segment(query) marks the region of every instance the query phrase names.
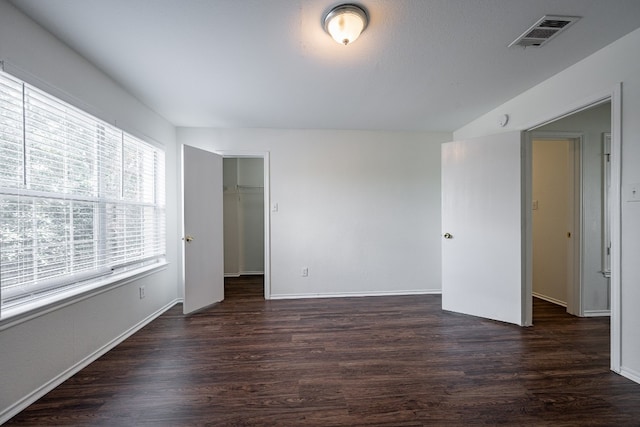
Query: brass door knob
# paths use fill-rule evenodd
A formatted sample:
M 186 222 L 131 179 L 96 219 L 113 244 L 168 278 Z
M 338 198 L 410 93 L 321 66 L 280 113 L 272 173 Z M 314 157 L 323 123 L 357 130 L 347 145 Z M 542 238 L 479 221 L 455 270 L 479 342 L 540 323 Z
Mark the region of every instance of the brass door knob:
M 451 239 L 453 238 L 452 234 L 448 233 L 446 233 L 442 236 L 446 239 Z

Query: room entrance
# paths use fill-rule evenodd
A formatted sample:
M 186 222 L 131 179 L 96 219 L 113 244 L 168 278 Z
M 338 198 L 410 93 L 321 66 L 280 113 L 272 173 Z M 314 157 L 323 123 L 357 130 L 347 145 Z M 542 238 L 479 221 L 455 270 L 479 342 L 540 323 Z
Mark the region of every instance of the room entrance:
M 579 316 L 605 316 L 610 314 L 610 287 L 606 262 L 610 247 L 607 194 L 605 182 L 610 169 L 606 167 L 609 158 L 604 146 L 604 140 L 611 130 L 611 102 L 605 102 L 570 115 L 541 127 L 530 133 L 532 149 L 532 169 L 533 277 L 532 292 L 534 296 L 565 307 L 569 313 Z
M 263 204 L 264 208 L 263 223 L 264 236 L 263 269 L 264 276 L 263 299 L 270 299 L 270 245 L 269 241 L 270 219 L 267 209 L 269 198 L 269 152 L 253 153 L 215 153 L 186 145 L 182 145 L 183 197 L 182 210 L 184 215 L 183 232 L 184 249 L 183 256 L 183 295 L 184 301 L 183 310 L 185 314 L 192 313 L 224 299 L 224 256 L 223 157 L 258 158 L 263 161 Z M 209 191 L 202 191 L 203 184 Z
M 595 263 L 591 257 L 593 246 L 579 245 L 580 257 L 578 276 L 588 271 L 603 279 L 608 279 L 611 283 L 582 292 L 575 300 L 580 304 L 579 314 L 584 316 L 611 315 L 611 369 L 620 372 L 620 161 L 620 137 L 621 101 L 619 84 L 611 92 L 594 96 L 592 102 L 577 107 L 564 114 L 550 115 L 550 119 L 544 122 L 534 122 L 527 132 L 506 132 L 443 144 L 442 164 L 443 309 L 527 326 L 532 324 L 532 265 L 533 253 L 532 222 L 532 156 L 531 131 L 561 131 L 552 127 L 571 123 L 564 120 L 583 118 L 581 114 L 600 113 L 609 118 L 610 127 L 589 138 L 597 147 L 595 162 L 600 166 L 594 171 L 601 171 L 602 153 L 601 138 L 610 130 L 610 187 L 607 206 L 608 220 L 602 222 L 603 200 L 601 192 L 595 205 L 582 203 L 582 216 L 575 227 L 584 235 L 593 232 L 600 235 L 607 231 L 610 243 L 600 239 L 595 251 Z M 582 174 L 582 189 L 594 185 L 602 191 L 601 172 L 593 174 Z M 610 279 L 606 278 L 601 264 L 603 247 L 610 249 L 606 258 L 610 265 Z M 584 165 L 594 160 L 585 147 L 581 154 Z M 600 220 L 589 223 L 586 219 L 593 209 Z M 608 302 L 609 310 L 596 306 L 603 301 Z M 473 271 L 473 278 L 463 276 L 469 271 Z M 593 185 L 592 176 L 599 176 Z M 608 108 L 604 113 L 597 107 Z
M 574 222 L 575 193 L 574 188 L 574 163 L 576 150 L 580 143 L 580 139 L 558 138 L 551 139 L 535 137 L 532 141 L 532 200 L 533 232 L 532 291 L 533 296 L 567 308 L 570 313 L 574 305 L 572 287 L 574 279 L 573 268 L 575 256 L 574 243 L 579 239 Z
M 224 271 L 225 277 L 248 275 L 264 274 L 264 167 L 262 158 L 247 158 L 225 157 L 223 161 L 224 232 Z
M 269 152 L 229 151 L 217 152 L 223 157 L 223 179 L 222 183 L 224 211 L 224 276 L 226 282 L 237 282 L 255 289 L 256 284 L 262 284 L 261 298 L 270 299 L 271 294 L 270 269 L 270 169 Z M 256 291 L 251 289 L 251 293 L 257 295 Z

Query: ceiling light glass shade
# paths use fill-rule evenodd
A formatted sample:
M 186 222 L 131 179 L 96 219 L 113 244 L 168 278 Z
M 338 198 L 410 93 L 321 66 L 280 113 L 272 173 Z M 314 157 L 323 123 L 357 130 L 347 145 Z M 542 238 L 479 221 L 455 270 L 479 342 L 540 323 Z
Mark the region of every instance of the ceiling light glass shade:
M 334 8 L 327 14 L 324 20 L 324 28 L 331 36 L 335 41 L 341 44 L 347 45 L 355 41 L 368 25 L 368 18 L 366 13 L 360 6 L 349 4 L 345 4 Z

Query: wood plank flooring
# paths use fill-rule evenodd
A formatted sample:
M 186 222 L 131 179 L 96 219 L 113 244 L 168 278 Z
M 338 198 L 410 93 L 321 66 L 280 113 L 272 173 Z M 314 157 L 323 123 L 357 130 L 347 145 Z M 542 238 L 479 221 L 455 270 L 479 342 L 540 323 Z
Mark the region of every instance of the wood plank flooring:
M 564 309 L 536 299 L 533 328 L 524 328 L 442 311 L 439 295 L 263 301 L 261 277 L 232 279 L 227 284 L 225 301 L 199 314 L 184 317 L 178 305 L 12 419 L 7 425 L 187 426 L 192 425 L 241 426 L 413 426 L 432 425 L 603 426 L 640 425 L 640 386 L 609 371 L 609 320 L 605 318 L 578 318 L 567 315 Z

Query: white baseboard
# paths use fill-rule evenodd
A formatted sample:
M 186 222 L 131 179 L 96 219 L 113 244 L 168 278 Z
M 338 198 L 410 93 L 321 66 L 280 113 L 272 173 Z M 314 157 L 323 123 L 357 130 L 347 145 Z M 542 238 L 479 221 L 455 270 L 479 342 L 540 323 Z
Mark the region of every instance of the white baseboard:
M 534 292 L 532 292 L 532 296 L 546 301 L 566 308 L 567 307 L 567 303 L 554 298 L 550 297 Z
M 423 295 L 426 294 L 442 294 L 442 289 L 427 289 L 425 290 L 410 290 L 388 291 L 364 292 L 325 293 L 303 294 L 272 294 L 270 299 L 274 300 L 279 299 L 299 299 L 322 298 L 333 298 L 356 297 L 387 296 Z
M 610 317 L 611 315 L 611 311 L 609 310 L 585 310 L 583 314 L 584 314 L 584 317 Z
M 640 384 L 640 372 L 630 369 L 629 368 L 621 367 L 620 374 L 621 375 L 639 384 Z
M 1 412 L 0 413 L 0 425 L 6 422 L 40 398 L 96 360 L 155 319 L 179 302 L 181 301 L 176 299 L 148 316 L 144 319 L 121 334 L 58 375 L 33 391 Z

